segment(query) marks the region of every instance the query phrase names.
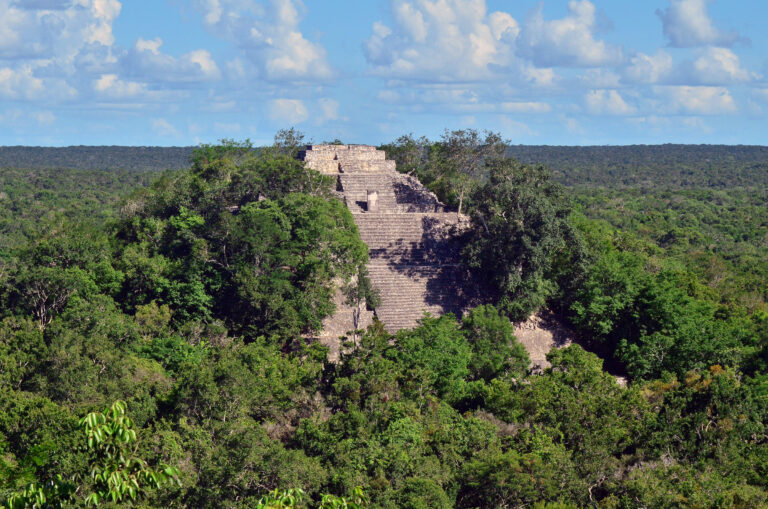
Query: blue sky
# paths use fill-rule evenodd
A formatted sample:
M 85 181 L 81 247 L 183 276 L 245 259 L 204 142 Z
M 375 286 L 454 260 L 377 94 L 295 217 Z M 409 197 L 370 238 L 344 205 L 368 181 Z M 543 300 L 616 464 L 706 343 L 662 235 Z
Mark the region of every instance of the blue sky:
M 0 145 L 193 145 L 230 137 L 268 144 L 278 128 L 294 126 L 316 142 L 338 138 L 350 143 L 383 143 L 407 133 L 437 138 L 443 130 L 468 127 L 498 131 L 514 143 L 574 145 L 591 144 L 684 143 L 768 144 L 768 30 L 768 3 L 764 0 L 303 0 L 0 0 Z

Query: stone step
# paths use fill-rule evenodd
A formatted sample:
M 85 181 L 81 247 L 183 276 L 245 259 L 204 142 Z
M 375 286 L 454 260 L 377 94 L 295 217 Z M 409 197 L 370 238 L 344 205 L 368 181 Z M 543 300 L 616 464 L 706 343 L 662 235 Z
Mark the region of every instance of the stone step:
M 385 212 L 396 212 L 398 208 L 394 191 L 391 174 L 374 173 L 372 174 L 361 173 L 351 174 L 344 173 L 339 176 L 339 182 L 347 204 L 352 212 L 367 211 L 367 203 L 368 191 L 377 191 L 378 195 L 378 210 Z
M 463 309 L 462 292 L 462 269 L 458 266 L 460 247 L 453 236 L 467 224 L 454 213 L 445 213 L 445 209 L 435 196 L 415 179 L 397 172 L 394 161 L 387 160 L 385 153 L 371 146 L 348 146 L 329 145 L 308 147 L 300 156 L 308 166 L 324 173 L 338 175 L 338 194 L 343 197 L 357 224 L 361 238 L 369 247 L 370 260 L 368 268 L 373 285 L 381 291 L 382 303 L 375 311 L 389 332 L 416 326 L 426 310 L 435 316 L 450 312 L 458 313 Z M 367 210 L 368 191 L 376 191 L 378 210 L 372 213 Z
M 395 161 L 389 160 L 378 160 L 378 159 L 363 161 L 351 159 L 347 160 L 341 159 L 337 161 L 340 163 L 340 170 L 344 173 L 371 172 L 392 171 L 396 171 L 396 165 Z
M 459 312 L 462 304 L 457 301 L 456 286 L 460 281 L 458 269 L 451 267 L 439 267 L 419 265 L 399 265 L 371 263 L 368 268 L 373 285 L 381 292 L 382 304 L 376 310 L 377 315 L 389 332 L 416 326 L 426 310 L 436 316 L 450 312 Z

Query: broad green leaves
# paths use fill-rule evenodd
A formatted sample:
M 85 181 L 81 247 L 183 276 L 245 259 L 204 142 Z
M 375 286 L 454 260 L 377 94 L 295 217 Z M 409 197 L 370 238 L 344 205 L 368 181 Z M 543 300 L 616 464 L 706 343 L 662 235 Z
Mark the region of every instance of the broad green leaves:
M 131 500 L 135 500 L 148 490 L 158 488 L 166 484 L 178 481 L 179 471 L 173 467 L 165 466 L 158 470 L 150 468 L 145 460 L 133 455 L 132 445 L 138 438 L 132 421 L 126 414 L 126 406 L 122 401 L 116 401 L 104 412 L 92 412 L 80 420 L 79 424 L 85 435 L 88 448 L 93 453 L 90 465 L 90 476 L 94 483 L 93 491 L 84 498 L 87 505 L 98 505 L 104 501 L 119 503 Z

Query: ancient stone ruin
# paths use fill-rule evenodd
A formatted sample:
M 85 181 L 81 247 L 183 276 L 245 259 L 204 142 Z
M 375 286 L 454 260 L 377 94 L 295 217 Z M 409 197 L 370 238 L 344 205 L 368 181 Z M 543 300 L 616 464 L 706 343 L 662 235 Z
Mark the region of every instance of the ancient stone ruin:
M 355 309 L 345 305 L 341 294 L 337 300 L 337 313 L 324 324 L 323 339 L 335 339 L 354 328 L 364 328 L 371 323 L 374 312 L 390 333 L 415 326 L 426 311 L 435 316 L 451 312 L 459 315 L 467 302 L 463 292 L 463 273 L 459 265 L 460 246 L 456 236 L 468 225 L 467 219 L 454 212 L 448 212 L 438 199 L 414 178 L 397 172 L 394 161 L 386 159 L 385 152 L 367 145 L 313 145 L 298 154 L 307 167 L 337 178 L 337 191 L 353 215 L 363 241 L 367 243 L 370 253 L 369 273 L 373 284 L 381 292 L 381 305 L 374 310 L 363 310 L 355 321 Z

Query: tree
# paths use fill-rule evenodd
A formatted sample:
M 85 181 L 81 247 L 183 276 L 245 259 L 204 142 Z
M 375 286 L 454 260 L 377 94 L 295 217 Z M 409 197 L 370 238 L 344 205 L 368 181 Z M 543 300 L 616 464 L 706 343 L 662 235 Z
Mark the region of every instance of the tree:
M 525 319 L 531 311 L 540 307 L 555 290 L 555 282 L 546 276 L 556 259 L 563 258 L 576 266 L 582 249 L 579 235 L 569 220 L 570 204 L 561 186 L 551 181 L 549 174 L 544 168 L 522 165 L 511 159 L 494 159 L 490 165 L 490 178 L 474 192 L 473 227 L 463 252 L 465 262 L 475 270 L 480 281 L 485 281 L 499 299 L 499 307 L 515 319 Z
M 464 382 L 468 374 L 471 355 L 470 345 L 454 316 L 450 314 L 436 318 L 426 315 L 420 321 L 419 326 L 411 330 L 400 330 L 395 338 L 396 350 L 392 351 L 403 370 L 403 387 L 408 390 L 409 394 L 418 401 L 432 394 L 451 402 L 459 400 L 463 396 Z
M 475 307 L 462 319 L 462 328 L 472 349 L 472 357 L 469 364 L 470 378 L 489 382 L 494 378 L 507 374 L 514 377 L 521 378 L 526 374 L 530 363 L 530 359 L 524 346 L 516 340 L 512 323 L 492 305 Z
M 46 483 L 32 483 L 23 490 L 12 494 L 4 504 L 9 509 L 40 507 L 44 508 L 63 507 L 74 501 L 77 491 L 81 491 L 86 505 L 97 506 L 104 502 L 121 503 L 138 500 L 146 495 L 148 491 L 178 482 L 178 469 L 166 465 L 157 470 L 150 468 L 146 461 L 135 455 L 134 445 L 138 438 L 132 420 L 126 416 L 125 403 L 116 400 L 105 412 L 92 412 L 78 422 L 85 436 L 88 450 L 90 454 L 87 480 L 79 473 L 66 478 L 59 474 Z
M 499 134 L 487 130 L 482 134 L 473 128 L 464 130 L 444 131 L 439 142 L 432 147 L 433 152 L 430 156 L 431 171 L 435 175 L 434 180 L 437 185 L 447 185 L 452 195 L 457 196 L 458 204 L 458 213 L 461 214 L 465 197 L 481 178 L 482 170 L 503 156 L 506 149 L 506 144 Z
M 388 159 L 394 160 L 398 171 L 410 175 L 416 175 L 426 186 L 431 181 L 430 177 L 424 171 L 427 165 L 431 143 L 426 137 L 414 138 L 412 134 L 401 136 L 391 143 L 379 147 L 386 152 Z
M 304 133 L 292 127 L 278 130 L 274 137 L 273 149 L 279 153 L 291 157 L 296 157 L 299 151 L 304 148 L 307 143 L 306 138 Z
M 381 298 L 379 290 L 374 287 L 369 275 L 368 271 L 365 265 L 359 265 L 356 277 L 349 283 L 342 287 L 342 291 L 346 299 L 345 303 L 350 306 L 354 306 L 353 313 L 353 342 L 357 343 L 359 332 L 359 322 L 362 311 L 362 306 L 365 305 L 367 309 L 374 309 L 381 305 Z
M 319 328 L 324 317 L 332 313 L 335 280 L 347 281 L 367 259 L 367 248 L 360 239 L 351 214 L 340 201 L 332 196 L 330 180 L 296 160 L 275 150 L 255 151 L 249 142 L 224 141 L 221 145 L 203 146 L 195 152 L 191 171 L 169 175 L 159 180 L 140 200 L 145 204 L 122 220 L 118 229 L 120 266 L 126 276 L 121 297 L 128 310 L 154 302 L 170 307 L 174 326 L 194 321 L 209 322 L 220 319 L 233 331 L 253 339 L 261 335 L 291 339 Z
M 149 490 L 159 488 L 167 484 L 178 482 L 179 471 L 175 467 L 165 466 L 158 470 L 150 468 L 146 461 L 133 455 L 131 444 L 136 443 L 137 437 L 132 420 L 126 416 L 126 405 L 119 400 L 103 412 L 91 412 L 79 422 L 86 436 L 88 448 L 91 452 L 90 475 L 93 485 L 92 492 L 84 499 L 87 505 L 98 505 L 103 501 L 121 502 L 140 498 Z

